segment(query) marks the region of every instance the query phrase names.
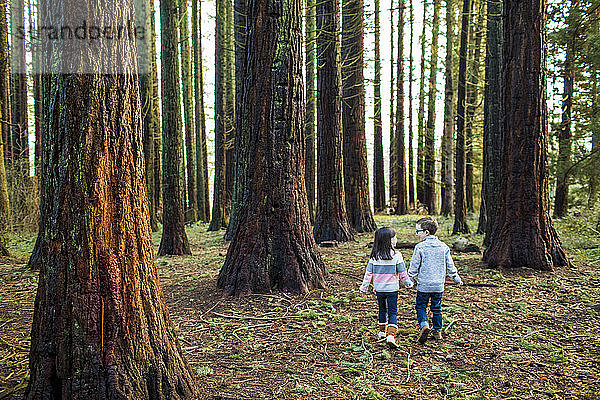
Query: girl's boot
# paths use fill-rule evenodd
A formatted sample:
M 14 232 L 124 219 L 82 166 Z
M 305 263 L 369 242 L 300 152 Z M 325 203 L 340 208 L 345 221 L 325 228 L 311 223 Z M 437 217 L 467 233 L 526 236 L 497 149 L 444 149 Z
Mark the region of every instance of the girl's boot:
M 386 323 L 379 323 L 378 327 L 379 327 L 378 335 L 378 339 L 380 339 L 381 340 L 386 338 Z
M 390 349 L 396 349 L 399 347 L 398 346 L 395 339 L 397 331 L 397 326 L 393 325 L 388 325 L 387 330 L 387 335 L 386 340 L 387 344 Z

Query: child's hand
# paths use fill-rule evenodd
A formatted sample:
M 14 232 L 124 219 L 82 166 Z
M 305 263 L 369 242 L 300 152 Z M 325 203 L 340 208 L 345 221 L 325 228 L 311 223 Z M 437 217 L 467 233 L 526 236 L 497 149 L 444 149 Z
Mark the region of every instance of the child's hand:
M 411 279 L 409 279 L 403 282 L 405 288 L 409 288 L 413 287 L 414 284 L 413 283 Z

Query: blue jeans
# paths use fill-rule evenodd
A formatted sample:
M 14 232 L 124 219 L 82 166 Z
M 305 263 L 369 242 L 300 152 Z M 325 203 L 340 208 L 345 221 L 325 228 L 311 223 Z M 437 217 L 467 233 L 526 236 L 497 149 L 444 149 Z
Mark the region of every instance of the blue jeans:
M 416 313 L 420 328 L 422 328 L 426 325 L 428 325 L 427 308 L 430 298 L 431 302 L 430 309 L 433 315 L 433 324 L 432 331 L 441 331 L 443 326 L 442 321 L 442 316 L 441 305 L 443 292 L 429 293 L 421 292 L 417 291 L 416 304 Z
M 382 324 L 386 323 L 397 326 L 397 313 L 398 291 L 393 292 L 376 292 L 377 297 L 379 314 L 378 318 L 378 322 Z

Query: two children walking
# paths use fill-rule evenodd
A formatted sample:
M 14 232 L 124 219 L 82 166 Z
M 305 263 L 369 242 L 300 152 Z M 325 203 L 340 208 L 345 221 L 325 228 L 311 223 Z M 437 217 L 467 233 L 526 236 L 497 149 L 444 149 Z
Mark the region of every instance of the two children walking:
M 360 291 L 366 293 L 371 280 L 377 297 L 379 312 L 378 320 L 379 324 L 379 339 L 385 338 L 389 347 L 398 348 L 395 339 L 397 328 L 397 306 L 399 286 L 399 279 L 405 288 L 413 287 L 413 280 L 417 281 L 417 292 L 415 309 L 419 326 L 418 342 L 422 344 L 427 341 L 430 331 L 435 339 L 441 339 L 441 331 L 443 327 L 441 305 L 444 289 L 444 284 L 446 273 L 459 285 L 463 284 L 452 260 L 449 247 L 435 236 L 439 225 L 429 216 L 416 221 L 416 235 L 422 240 L 415 247 L 410 266 L 407 272 L 401 253 L 393 249 L 397 242 L 395 231 L 389 227 L 380 228 L 375 233 L 374 245 L 366 270 Z M 427 307 L 429 303 L 433 315 L 432 328 L 430 327 L 427 315 Z

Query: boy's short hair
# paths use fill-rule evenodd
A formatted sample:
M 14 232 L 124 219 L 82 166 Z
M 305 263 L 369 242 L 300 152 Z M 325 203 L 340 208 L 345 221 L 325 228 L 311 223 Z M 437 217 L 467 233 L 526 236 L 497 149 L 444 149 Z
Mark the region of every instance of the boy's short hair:
M 433 235 L 437 232 L 438 228 L 438 224 L 433 218 L 429 217 L 425 217 L 418 220 L 416 224 L 419 224 L 423 230 L 425 230 L 429 231 L 429 234 Z

